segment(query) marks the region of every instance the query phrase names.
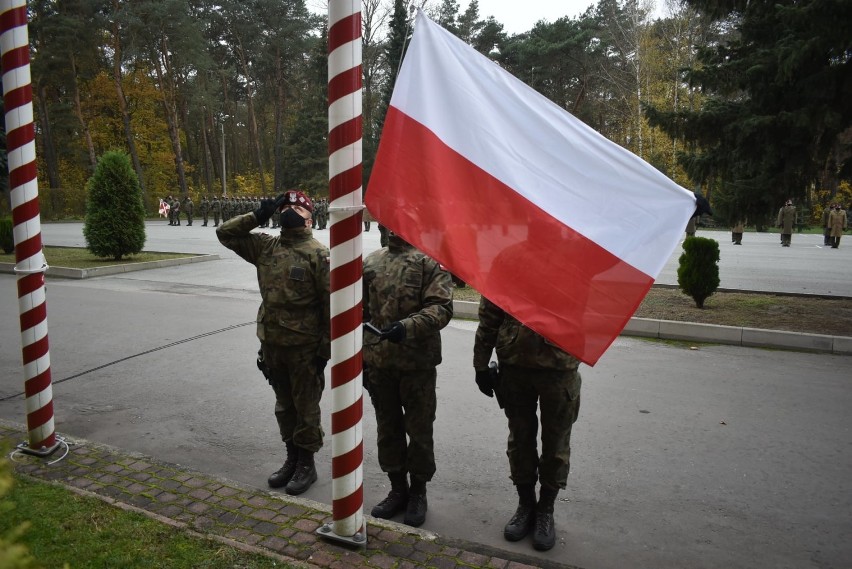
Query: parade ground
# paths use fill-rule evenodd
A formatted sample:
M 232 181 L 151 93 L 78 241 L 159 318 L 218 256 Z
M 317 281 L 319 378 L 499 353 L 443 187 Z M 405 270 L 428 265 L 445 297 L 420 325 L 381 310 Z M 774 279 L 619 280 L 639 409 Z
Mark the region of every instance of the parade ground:
M 314 532 L 327 517 L 331 496 L 330 397 L 323 397 L 325 445 L 317 455 L 318 482 L 298 499 L 267 488 L 265 479 L 283 461 L 283 446 L 277 435 L 271 390 L 254 364 L 258 346 L 254 326 L 259 297 L 254 268 L 217 243 L 213 227 L 170 227 L 164 222 L 148 222 L 146 250 L 219 255 L 209 261 L 80 280 L 48 278 L 47 305 L 56 430 L 73 443 L 68 458 L 51 466 L 25 458 L 16 469 L 157 514 L 164 522 L 315 566 L 454 567 L 711 568 L 823 568 L 852 566 L 852 356 L 619 337 L 595 367 L 581 366 L 583 381 L 580 416 L 573 433 L 571 474 L 556 504 L 557 545 L 549 552 L 535 552 L 528 540 L 509 544 L 501 535 L 517 501 L 508 473 L 505 418 L 495 402 L 477 391 L 471 361 L 476 321 L 455 318 L 443 332 L 443 362 L 438 369 L 438 408 L 434 431 L 438 471 L 428 488 L 429 512 L 421 531 L 367 517 L 369 546 L 365 553 L 327 544 Z M 839 249 L 822 248 L 822 236 L 794 234 L 791 248 L 781 248 L 776 234 L 745 233 L 742 246 L 732 246 L 729 232 L 698 232 L 721 241 L 721 288 L 852 297 L 852 238 L 845 236 Z M 0 440 L 24 437 L 25 415 L 15 276 L 0 273 L 0 367 Z M 389 485 L 377 463 L 373 409 L 364 399 L 364 512 L 385 496 Z M 44 224 L 45 245 L 83 246 L 82 223 Z M 172 480 L 175 506 L 143 489 L 154 480 Z M 679 251 L 675 251 L 657 282 L 674 285 Z M 365 255 L 379 246 L 376 225 L 362 237 Z M 229 519 L 228 498 L 255 508 Z M 118 492 L 115 480 L 136 480 Z M 314 234 L 328 244 L 328 230 Z

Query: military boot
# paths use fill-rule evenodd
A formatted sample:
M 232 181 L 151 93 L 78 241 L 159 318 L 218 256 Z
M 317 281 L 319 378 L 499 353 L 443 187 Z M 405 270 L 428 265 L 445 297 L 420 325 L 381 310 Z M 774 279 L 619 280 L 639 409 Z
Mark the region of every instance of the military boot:
M 298 462 L 294 473 L 292 477 L 285 487 L 286 494 L 295 495 L 304 493 L 317 479 L 317 474 L 314 461 L 314 453 L 305 449 L 299 448 L 299 453 Z
M 413 527 L 419 527 L 424 523 L 427 510 L 426 483 L 412 479 L 409 491 L 408 501 L 403 523 Z
M 536 550 L 545 551 L 551 549 L 555 544 L 555 526 L 553 513 L 555 500 L 558 492 L 558 488 L 554 489 L 546 486 L 542 484 L 540 491 L 540 497 L 536 508 L 535 523 L 535 527 L 533 537 L 533 545 Z
M 370 513 L 374 517 L 384 519 L 390 519 L 398 513 L 406 509 L 409 491 L 407 479 L 405 471 L 400 473 L 388 473 L 391 484 L 391 489 L 387 497 L 376 505 Z
M 513 516 L 504 528 L 504 539 L 514 542 L 522 539 L 527 535 L 534 525 L 536 517 L 536 507 L 535 484 L 519 484 L 516 487 L 519 498 L 519 503 Z
M 298 450 L 294 443 L 290 442 L 286 442 L 286 460 L 279 470 L 275 471 L 268 479 L 268 485 L 272 488 L 279 488 L 285 486 L 292 478 L 297 465 Z

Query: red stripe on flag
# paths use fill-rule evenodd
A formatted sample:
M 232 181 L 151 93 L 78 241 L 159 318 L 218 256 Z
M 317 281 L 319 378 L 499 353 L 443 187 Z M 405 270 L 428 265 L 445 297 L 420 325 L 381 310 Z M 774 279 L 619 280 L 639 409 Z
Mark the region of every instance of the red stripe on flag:
M 426 127 L 392 107 L 388 111 L 366 201 L 369 210 L 380 221 L 444 265 L 514 317 L 589 365 L 593 365 L 621 332 L 654 280 L 556 219 L 452 149 Z

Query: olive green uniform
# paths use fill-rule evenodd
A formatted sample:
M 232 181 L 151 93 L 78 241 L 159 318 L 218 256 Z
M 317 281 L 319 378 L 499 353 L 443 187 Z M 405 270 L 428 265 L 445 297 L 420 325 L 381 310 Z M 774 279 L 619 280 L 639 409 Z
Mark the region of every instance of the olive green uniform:
M 789 247 L 791 243 L 791 237 L 796 218 L 795 206 L 791 205 L 785 205 L 779 210 L 776 222 L 776 225 L 781 228 L 781 245 Z
M 405 326 L 405 339 L 401 342 L 379 341 L 378 336 L 366 333 L 364 339 L 364 358 L 369 370 L 369 390 L 376 414 L 378 456 L 381 469 L 387 473 L 410 473 L 412 481 L 429 482 L 436 471 L 433 438 L 433 427 L 436 409 L 436 367 L 442 360 L 440 331 L 452 319 L 452 283 L 449 274 L 435 261 L 398 237 L 392 237 L 389 247 L 372 253 L 364 260 L 363 277 L 363 295 L 364 319 L 381 330 L 398 321 Z
M 501 383 L 497 389 L 504 404 L 509 427 L 508 447 L 507 451 L 512 479 L 515 485 L 534 484 L 538 481 L 551 488 L 565 488 L 570 467 L 570 441 L 572 426 L 577 420 L 580 402 L 581 375 L 578 371 L 579 361 L 528 328 L 483 297 L 479 307 L 479 325 L 475 337 L 473 366 L 478 371 L 487 370 L 492 351 L 496 348 Z M 542 448 L 539 454 L 537 447 L 538 426 L 537 407 L 540 407 Z
M 275 413 L 282 440 L 314 453 L 324 444 L 319 405 L 324 385 L 324 377 L 320 367 L 330 358 L 329 249 L 314 239 L 310 228 L 288 229 L 275 236 L 260 232 L 251 233 L 259 223 L 253 212 L 230 219 L 217 229 L 217 236 L 222 244 L 256 267 L 262 301 L 257 314 L 257 333 L 276 397 Z

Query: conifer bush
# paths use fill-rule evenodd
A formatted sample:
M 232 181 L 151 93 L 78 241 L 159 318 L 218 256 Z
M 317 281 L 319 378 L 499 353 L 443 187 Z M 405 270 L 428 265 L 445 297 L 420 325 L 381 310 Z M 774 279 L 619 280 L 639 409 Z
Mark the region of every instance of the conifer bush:
M 146 237 L 144 224 L 145 212 L 140 184 L 127 155 L 119 151 L 108 151 L 100 158 L 94 174 L 89 180 L 86 187 L 86 211 L 83 230 L 87 248 L 93 254 L 101 258 L 110 258 L 114 260 L 140 252 L 144 245 Z
M 692 297 L 698 308 L 704 308 L 704 301 L 716 291 L 720 283 L 718 262 L 720 258 L 720 253 L 718 243 L 712 239 L 700 237 L 687 237 L 683 243 L 683 252 L 679 258 L 678 277 L 678 285 L 682 292 Z
M 0 248 L 4 253 L 8 254 L 13 252 L 15 247 L 14 242 L 13 227 L 14 229 L 13 220 L 8 217 L 2 217 L 0 220 Z

